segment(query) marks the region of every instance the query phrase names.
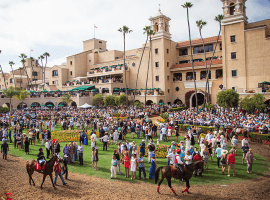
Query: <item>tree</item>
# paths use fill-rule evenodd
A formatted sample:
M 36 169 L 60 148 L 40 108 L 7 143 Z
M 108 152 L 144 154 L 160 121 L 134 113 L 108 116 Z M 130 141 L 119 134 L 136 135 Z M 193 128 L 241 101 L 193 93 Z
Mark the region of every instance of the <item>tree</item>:
M 192 69 L 194 82 L 195 92 L 196 106 L 196 110 L 198 113 L 198 102 L 197 93 L 196 82 L 196 78 L 194 69 L 193 58 L 192 50 L 191 49 L 192 49 L 191 38 L 190 28 L 189 17 L 189 11 L 188 13 L 189 7 L 190 9 L 193 5 L 192 3 L 188 2 L 187 2 L 183 5 L 182 6 L 182 7 L 187 9 L 187 20 L 188 24 L 189 38 L 190 44 L 191 56 Z
M 44 70 L 43 74 L 44 78 L 43 90 L 44 90 L 45 80 L 45 71 L 47 63 L 47 58 L 51 56 L 50 55 L 48 52 L 46 52 L 42 55 L 45 56 L 46 61 L 45 64 Z
M 206 103 L 205 106 L 205 108 L 210 109 L 214 108 L 214 106 L 210 103 Z
M 34 74 L 35 85 L 36 85 L 36 81 L 35 74 L 37 73 L 34 73 L 34 70 L 32 62 L 34 61 L 34 58 L 32 57 L 29 58 L 31 62 L 32 74 L 31 78 L 33 76 L 33 72 Z M 31 82 L 31 87 L 32 85 L 32 80 Z
M 254 104 L 256 109 L 260 110 L 260 111 L 266 108 L 267 106 L 268 105 L 264 104 L 265 100 L 265 96 L 261 94 L 257 94 L 259 93 L 255 94 L 254 94 L 252 98 L 252 100 Z
M 107 95 L 106 97 L 105 95 L 104 101 L 104 105 L 107 106 L 116 106 L 116 96 L 112 95 Z
M 137 101 L 133 104 L 135 105 L 137 109 L 142 109 L 143 108 L 143 104 L 141 102 Z
M 199 30 L 200 36 L 202 40 L 203 44 L 204 54 L 205 65 L 206 69 L 206 74 L 207 72 L 207 67 L 206 54 L 204 42 L 204 39 L 203 39 L 201 31 L 203 27 L 204 26 L 208 23 L 201 20 L 198 21 L 196 21 L 197 26 Z M 205 108 L 206 98 L 205 98 L 204 99 L 204 103 L 203 108 Z M 205 89 L 205 96 L 206 97 L 207 86 Z
M 37 58 L 41 61 L 42 67 L 42 73 L 41 77 L 43 86 L 43 91 L 44 89 L 45 79 L 43 83 L 43 75 L 45 72 L 45 71 L 43 67 L 43 59 L 46 58 L 42 55 L 39 55 L 41 56 Z
M 124 43 L 124 68 L 125 72 L 124 70 L 125 74 L 125 84 L 126 100 L 126 105 L 128 105 L 128 101 L 127 88 L 126 72 L 126 68 L 125 59 L 126 55 L 125 57 L 125 38 L 126 34 L 130 33 L 133 31 L 131 30 L 126 26 L 122 26 L 124 27 L 118 29 L 119 32 L 123 33 Z
M 146 81 L 145 96 L 145 109 L 146 107 L 146 99 L 147 89 L 148 81 L 149 69 L 151 57 L 151 51 L 152 41 L 151 36 L 155 34 L 156 33 L 152 30 L 150 29 L 148 30 L 147 31 L 147 35 L 149 36 L 150 40 L 150 45 L 148 63 L 147 76 Z
M 134 94 L 133 103 L 133 107 L 135 104 L 135 97 L 137 88 L 138 78 L 139 73 L 141 65 L 142 60 L 144 53 L 147 43 L 148 39 L 148 32 L 151 28 L 151 26 L 145 26 L 145 28 L 143 28 L 143 32 L 144 30 L 143 34 L 145 34 L 146 32 L 147 36 L 147 37 L 143 50 L 140 61 L 138 68 L 136 80 Z
M 16 64 L 12 61 L 9 61 L 9 65 L 11 66 L 13 78 L 13 84 L 15 87 L 15 81 L 13 69 L 13 65 L 14 65 Z
M 25 90 L 20 90 L 19 92 L 14 95 L 16 99 L 18 99 L 20 102 L 21 103 L 27 98 L 28 92 Z
M 217 96 L 217 102 L 219 106 L 226 108 L 234 108 L 238 106 L 239 102 L 239 95 L 235 90 L 231 89 L 227 89 L 227 90 L 220 91 Z
M 22 52 L 19 57 L 21 58 L 21 61 L 20 62 L 22 63 L 24 71 L 25 71 L 27 77 L 28 87 L 30 85 L 29 81 L 29 77 L 27 71 L 25 67 L 25 61 L 26 63 L 25 59 L 28 57 L 24 54 Z
M 93 99 L 93 103 L 91 103 L 95 106 L 98 106 L 99 107 L 104 105 L 103 95 L 99 93 L 95 95 Z
M 240 103 L 241 109 L 246 110 L 244 111 L 251 112 L 249 111 L 254 110 L 255 107 L 251 97 L 250 96 L 250 95 L 246 96 L 245 98 L 241 99 Z
M 210 61 L 210 63 L 207 73 L 206 88 L 208 88 L 208 97 L 207 99 L 209 103 L 210 100 L 209 85 L 209 76 L 212 63 L 213 58 L 216 51 L 217 46 L 220 34 L 221 34 L 221 21 L 223 20 L 224 16 L 225 15 L 221 15 L 221 14 L 215 17 L 215 21 L 219 22 L 220 28 L 216 42 L 212 57 Z M 205 94 L 206 96 L 206 92 L 205 90 Z
M 3 92 L 4 95 L 9 98 L 10 102 L 9 104 L 10 106 L 10 112 L 11 114 L 12 107 L 11 98 L 19 93 L 21 89 L 20 88 L 11 86 L 12 87 L 7 88 L 9 89 L 4 89 Z
M 123 105 L 127 105 L 126 102 L 126 94 L 121 94 L 120 96 L 115 99 L 116 103 L 116 105 L 120 105 L 118 106 Z
M 69 94 L 64 95 L 62 98 L 61 96 L 61 101 L 66 103 L 68 105 L 74 100 L 71 99 L 71 95 Z

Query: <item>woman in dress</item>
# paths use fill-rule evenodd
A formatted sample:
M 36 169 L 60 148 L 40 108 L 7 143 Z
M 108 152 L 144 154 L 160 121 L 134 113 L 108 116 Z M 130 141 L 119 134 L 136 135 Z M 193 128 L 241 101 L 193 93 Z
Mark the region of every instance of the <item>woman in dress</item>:
M 136 175 L 137 163 L 136 155 L 134 153 L 131 157 L 131 180 L 136 179 Z
M 226 160 L 227 160 L 226 156 L 228 152 L 227 150 L 222 150 L 221 155 L 221 161 L 220 162 L 222 166 L 222 175 L 225 175 L 224 171 L 225 171 L 227 163 Z
M 125 155 L 124 160 L 125 175 L 126 178 L 130 177 L 129 176 L 130 161 L 129 154 L 127 151 L 124 155 Z
M 73 143 L 73 144 L 75 148 L 75 161 L 79 160 L 78 159 L 78 150 L 77 152 L 78 147 L 76 142 Z
M 84 135 L 84 143 L 82 144 L 87 145 L 88 145 L 88 139 L 87 132 L 85 132 Z
M 205 165 L 205 169 L 208 169 L 208 165 L 209 153 L 208 148 L 209 147 L 205 146 L 203 152 L 203 160 Z
M 92 149 L 92 159 L 91 157 L 92 164 L 92 168 L 95 169 L 96 169 L 94 166 L 96 159 L 96 149 L 94 146 Z
M 151 166 L 149 172 L 149 179 L 155 179 L 155 172 L 157 165 L 155 157 L 155 154 L 151 154 Z
M 168 140 L 169 142 L 172 138 L 172 126 L 170 124 L 168 127 Z

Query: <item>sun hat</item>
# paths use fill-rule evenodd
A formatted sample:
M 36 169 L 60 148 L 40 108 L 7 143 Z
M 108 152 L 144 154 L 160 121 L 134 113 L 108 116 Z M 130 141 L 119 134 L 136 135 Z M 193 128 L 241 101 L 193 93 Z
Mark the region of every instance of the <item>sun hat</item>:
M 178 154 L 182 153 L 181 152 L 181 149 L 177 149 L 176 152 Z
M 142 141 L 143 142 L 145 142 L 144 138 Z
M 65 154 L 64 156 L 65 158 L 69 156 Z
M 227 155 L 228 151 L 224 149 L 224 151 L 223 149 L 221 153 L 225 155 L 226 153 Z
M 172 140 L 171 144 L 175 144 L 174 140 L 173 142 Z

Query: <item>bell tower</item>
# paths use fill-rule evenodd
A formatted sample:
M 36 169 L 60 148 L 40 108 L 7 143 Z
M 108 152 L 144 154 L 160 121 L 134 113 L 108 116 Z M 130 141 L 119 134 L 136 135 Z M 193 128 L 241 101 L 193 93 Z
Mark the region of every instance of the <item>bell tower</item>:
M 171 35 L 169 29 L 170 28 L 169 21 L 172 20 L 168 17 L 162 14 L 160 9 L 159 9 L 157 14 L 153 17 L 150 17 L 149 19 L 151 23 L 152 30 L 156 31 L 155 32 L 155 35 L 153 36 L 152 37 L 153 40 L 162 38 L 171 39 Z
M 224 18 L 222 21 L 222 25 L 234 24 L 235 23 L 243 22 L 247 23 L 247 20 L 245 3 L 248 0 L 221 0 L 223 3 L 223 12 Z

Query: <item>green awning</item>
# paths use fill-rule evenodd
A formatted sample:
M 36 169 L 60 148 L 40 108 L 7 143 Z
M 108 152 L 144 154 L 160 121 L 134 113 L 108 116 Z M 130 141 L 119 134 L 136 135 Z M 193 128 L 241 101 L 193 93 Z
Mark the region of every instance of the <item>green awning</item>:
M 81 86 L 74 88 L 68 91 L 82 91 L 95 89 L 95 86 L 93 85 L 89 85 L 91 86 Z
M 142 88 L 140 89 L 138 90 L 146 90 Z
M 166 105 L 164 103 L 160 103 L 157 105 Z
M 89 70 L 96 70 L 92 68 L 92 69 Z
M 213 58 L 213 59 L 217 59 L 219 57 L 216 56 L 214 57 Z
M 162 89 L 160 88 L 156 88 L 156 90 Z
M 40 91 L 42 92 L 49 92 L 46 90 L 47 89 Z
M 116 66 L 122 66 L 124 64 L 119 64 Z
M 31 91 L 33 90 L 27 92 L 33 93 L 36 91 Z
M 35 107 L 37 105 L 32 104 L 31 107 Z
M 41 106 L 43 107 L 46 106 L 42 104 Z
M 114 66 L 108 66 L 112 68 Z
M 260 84 L 263 84 L 270 85 L 270 82 L 265 81 Z
M 58 107 L 65 107 L 63 106 L 65 105 L 62 104 L 58 105 Z
M 46 105 L 49 107 L 50 107 L 54 106 L 51 104 Z
M 99 91 L 96 89 L 91 90 L 94 92 Z
M 118 88 L 116 88 L 112 90 L 116 91 L 119 91 L 121 89 Z
M 102 69 L 104 69 L 104 67 L 99 68 Z
M 56 92 L 61 92 L 61 90 L 57 89 Z

